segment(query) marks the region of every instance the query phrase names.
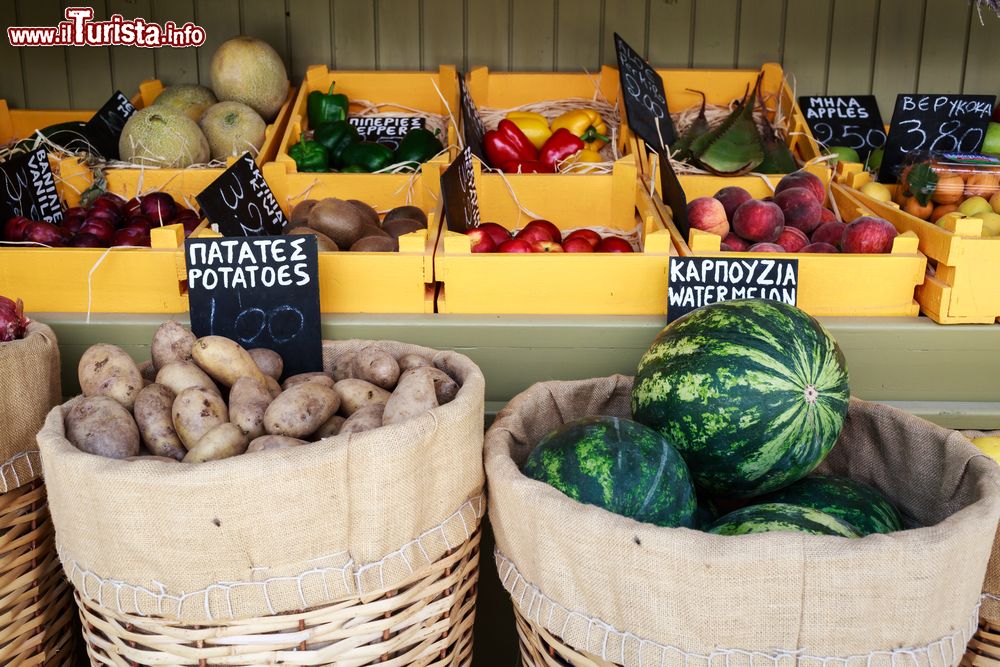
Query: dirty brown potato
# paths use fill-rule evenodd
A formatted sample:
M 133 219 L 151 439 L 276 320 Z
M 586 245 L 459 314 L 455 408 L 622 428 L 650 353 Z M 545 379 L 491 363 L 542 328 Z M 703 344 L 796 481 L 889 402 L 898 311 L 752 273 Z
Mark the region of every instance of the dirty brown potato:
M 352 370 L 353 366 L 353 353 L 349 354 L 343 354 L 335 359 L 332 373 L 333 379 L 337 382 L 346 379 L 353 378 Z
M 179 438 L 189 452 L 201 439 L 204 435 L 220 424 L 229 422 L 228 410 L 225 403 L 218 394 L 199 387 L 192 387 L 184 390 L 176 396 L 171 409 L 172 422 Z
M 355 412 L 344 422 L 339 431 L 338 435 L 343 434 L 364 432 L 378 428 L 382 426 L 383 413 L 386 406 L 380 403 L 376 403 L 360 409 Z
M 281 387 L 277 380 L 269 376 L 265 376 L 266 385 L 272 399 L 277 397 L 282 391 Z
M 220 460 L 244 453 L 247 449 L 249 441 L 245 433 L 237 425 L 227 422 L 216 426 L 206 433 L 193 448 L 189 450 L 182 462 L 187 463 L 200 463 L 215 460 Z
M 266 348 L 255 348 L 246 350 L 263 374 L 279 380 L 283 370 L 283 359 L 278 353 Z
M 414 368 L 425 367 L 432 367 L 433 365 L 431 361 L 427 357 L 417 354 L 407 354 L 397 359 L 397 360 L 401 373 Z
M 107 396 L 117 401 L 128 410 L 133 409 L 135 398 L 144 385 L 142 376 L 137 365 L 131 357 L 119 347 L 109 344 L 96 344 L 87 349 L 81 358 L 78 368 L 79 381 L 84 396 L 90 397 L 100 395 Z
M 294 386 L 307 382 L 313 382 L 321 384 L 332 389 L 334 385 L 334 380 L 328 373 L 320 371 L 318 372 L 310 372 L 302 373 L 288 377 L 282 385 L 282 389 L 286 390 Z
M 138 364 L 139 371 L 144 383 L 149 384 L 155 382 L 157 372 L 155 367 L 153 365 L 152 361 L 148 360 Z
M 352 365 L 352 377 L 363 380 L 390 391 L 395 387 L 400 375 L 400 367 L 395 358 L 376 346 L 371 345 L 354 354 Z
M 309 443 L 307 441 L 286 436 L 272 435 L 266 435 L 253 439 L 250 443 L 246 453 L 250 453 L 275 449 L 285 449 L 295 447 Z
M 384 223 L 382 229 L 394 238 L 398 239 L 401 236 L 427 228 L 416 220 L 404 218 L 397 218 Z
M 335 384 L 334 389 L 341 399 L 340 412 L 343 416 L 348 417 L 358 410 L 369 405 L 379 403 L 387 403 L 391 393 L 364 380 L 352 378 L 339 381 Z
M 180 361 L 190 361 L 192 354 L 192 348 L 196 338 L 193 333 L 180 324 L 174 321 L 167 321 L 160 325 L 154 334 L 151 345 L 151 358 L 154 367 L 157 371 L 169 363 Z
M 401 375 L 398 385 L 386 403 L 383 418 L 383 425 L 390 425 L 400 423 L 416 417 L 438 406 L 433 380 L 430 375 L 419 368 L 407 371 Z
M 64 419 L 67 439 L 81 451 L 110 458 L 122 459 L 136 456 L 140 449 L 140 437 L 137 425 L 131 414 L 117 401 L 104 395 L 97 395 L 79 400 L 67 413 Z
M 247 436 L 250 441 L 264 435 L 264 414 L 273 399 L 268 389 L 253 378 L 244 377 L 237 380 L 229 392 L 229 412 L 230 422 L 239 427 Z
M 340 404 L 340 398 L 335 390 L 315 382 L 305 382 L 286 389 L 268 406 L 264 416 L 264 427 L 267 434 L 305 438 L 313 433 L 336 412 Z
M 172 420 L 172 406 L 175 399 L 175 393 L 162 384 L 154 383 L 144 388 L 137 396 L 134 407 L 134 415 L 143 442 L 153 455 L 180 460 L 186 455 L 187 451 L 176 432 Z
M 410 219 L 415 220 L 420 223 L 423 228 L 427 228 L 427 217 L 425 212 L 418 207 L 410 205 L 403 205 L 395 208 L 389 211 L 385 216 L 383 220 L 383 228 L 387 222 L 399 219 Z
M 321 252 L 335 252 L 339 251 L 337 244 L 327 236 L 321 232 L 306 226 L 297 226 L 289 229 L 286 234 L 292 235 L 310 235 L 316 237 L 317 241 L 317 249 Z
M 231 387 L 240 377 L 248 376 L 256 379 L 266 386 L 265 374 L 261 371 L 247 350 L 234 341 L 221 336 L 208 336 L 197 339 L 192 350 L 192 358 L 205 372 L 217 382 L 227 387 Z
M 345 421 L 345 417 L 335 414 L 322 424 L 312 436 L 316 439 L 321 439 L 337 435 Z
M 452 378 L 438 368 L 432 367 L 419 367 L 411 372 L 429 375 L 434 385 L 436 398 L 439 405 L 443 405 L 453 400 L 461 387 Z
M 170 389 L 175 395 L 190 387 L 199 387 L 220 394 L 218 387 L 202 369 L 192 361 L 177 361 L 164 365 L 157 374 L 156 382 Z
M 141 454 L 125 458 L 126 461 L 158 461 L 170 463 L 180 463 L 180 461 L 171 457 L 154 455 L 146 455 Z
M 289 221 L 291 225 L 299 225 L 306 224 L 309 213 L 318 202 L 316 199 L 305 199 L 294 206 L 289 215 Z
M 368 236 L 360 239 L 350 246 L 350 252 L 395 252 L 399 250 L 398 239 L 390 237 L 372 236 Z
M 364 212 L 346 201 L 335 198 L 327 198 L 318 202 L 309 212 L 307 222 L 309 227 L 322 233 L 332 240 L 340 249 L 349 248 L 362 236 L 364 224 L 368 219 Z

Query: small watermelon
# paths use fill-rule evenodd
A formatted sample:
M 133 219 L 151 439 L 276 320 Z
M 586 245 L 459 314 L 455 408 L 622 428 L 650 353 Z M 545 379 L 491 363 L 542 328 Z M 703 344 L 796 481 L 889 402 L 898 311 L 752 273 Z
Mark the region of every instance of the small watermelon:
M 823 460 L 837 440 L 845 418 L 850 397 L 845 358 L 835 341 L 816 320 L 794 306 L 770 300 L 744 300 L 713 304 L 696 310 L 670 324 L 659 334 L 639 364 L 632 395 L 633 418 L 657 430 L 678 448 L 699 485 L 714 495 L 740 498 L 753 497 L 782 488 L 806 476 Z
M 816 509 L 844 520 L 856 528 L 860 534 L 889 533 L 903 529 L 902 519 L 898 511 L 887 498 L 874 488 L 846 477 L 826 475 L 810 475 L 790 486 L 768 495 L 760 500 L 764 502 L 786 503 Z
M 710 498 L 701 494 L 697 494 L 697 505 L 695 513 L 694 527 L 703 530 L 707 530 L 720 516 L 720 512 L 714 501 Z
M 612 417 L 589 417 L 570 422 L 544 437 L 533 450 L 523 468 L 524 475 L 548 484 L 577 501 L 597 506 L 620 515 L 661 526 L 690 527 L 694 525 L 696 498 L 689 472 L 682 458 L 668 441 L 655 431 L 631 420 Z
M 828 535 L 855 538 L 860 537 L 859 532 L 848 522 L 815 509 L 782 503 L 766 503 L 741 508 L 722 517 L 712 525 L 708 532 L 720 535 L 733 536 L 769 532 L 798 532 L 816 535 Z

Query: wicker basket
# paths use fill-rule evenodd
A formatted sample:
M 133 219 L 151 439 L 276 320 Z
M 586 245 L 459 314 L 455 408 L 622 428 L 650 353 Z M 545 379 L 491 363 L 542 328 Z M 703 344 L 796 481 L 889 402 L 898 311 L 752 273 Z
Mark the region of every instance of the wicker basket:
M 569 647 L 544 629 L 534 624 L 523 616 L 515 604 L 514 611 L 522 663 L 526 667 L 615 667 L 613 663 L 609 663 L 589 654 L 579 652 Z
M 978 630 L 968 646 L 968 650 L 963 659 L 961 664 L 966 667 L 1000 667 L 1000 628 L 982 620 Z

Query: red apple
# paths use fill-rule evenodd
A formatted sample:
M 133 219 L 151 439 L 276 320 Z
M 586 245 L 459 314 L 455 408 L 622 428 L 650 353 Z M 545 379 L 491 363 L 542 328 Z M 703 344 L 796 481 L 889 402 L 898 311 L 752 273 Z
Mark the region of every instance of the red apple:
M 726 213 L 727 219 L 731 222 L 736 209 L 745 202 L 753 199 L 752 195 L 746 190 L 740 187 L 734 186 L 730 186 L 721 189 L 713 196 L 722 203 Z
M 3 228 L 3 232 L 0 240 L 12 242 L 17 242 L 24 241 L 25 232 L 28 225 L 32 222 L 29 218 L 22 216 L 14 216 L 6 221 Z
M 119 212 L 123 212 L 123 209 L 127 202 L 121 197 L 116 194 L 109 192 L 104 192 L 93 201 L 92 205 L 104 205 L 112 207 L 115 210 Z
M 800 170 L 787 175 L 781 179 L 775 189 L 775 195 L 779 194 L 784 190 L 796 187 L 806 188 L 813 194 L 817 202 L 821 205 L 825 203 L 826 197 L 826 189 L 821 179 L 810 172 Z
M 51 223 L 38 221 L 34 221 L 27 225 L 24 231 L 24 241 L 34 242 L 56 247 L 61 247 L 66 246 L 71 237 L 66 230 Z
M 626 253 L 632 253 L 634 250 L 629 242 L 620 237 L 610 236 L 602 239 L 595 249 L 595 252 Z
M 93 234 L 84 233 L 82 234 L 76 234 L 72 239 L 69 244 L 71 247 L 84 248 L 105 248 L 109 245 Z
M 506 241 L 511 239 L 512 235 L 508 229 L 494 222 L 486 222 L 480 224 L 478 228 L 487 232 L 490 236 L 497 247 Z
M 581 238 L 589 242 L 592 248 L 596 247 L 601 242 L 601 237 L 599 233 L 593 230 L 587 229 L 578 229 L 567 235 L 565 240 Z
M 785 227 L 781 233 L 776 243 L 785 249 L 786 252 L 797 252 L 810 243 L 809 237 L 802 231 L 794 227 Z
M 116 225 L 121 223 L 124 219 L 120 208 L 110 200 L 98 198 L 92 204 L 88 210 L 86 215 L 106 214 Z
M 832 222 L 840 222 L 837 217 L 837 216 L 831 209 L 823 208 L 821 211 L 821 223 Z
M 139 246 L 150 247 L 150 235 L 148 230 L 141 226 L 132 226 L 130 225 L 122 228 L 115 232 L 111 241 L 111 246 Z
M 168 194 L 161 192 L 155 192 L 144 196 L 141 201 L 141 213 L 157 224 L 170 224 L 173 220 L 177 211 L 176 205 L 172 197 Z
M 135 197 L 126 202 L 122 208 L 122 212 L 126 217 L 141 214 L 142 210 L 141 203 L 141 198 Z
M 149 231 L 153 228 L 154 225 L 150 219 L 143 216 L 134 216 L 129 218 L 127 224 L 122 227 L 142 227 Z
M 516 233 L 513 238 L 523 240 L 529 243 L 540 242 L 552 242 L 553 240 L 548 230 L 538 226 L 534 227 L 527 226 Z
M 87 211 L 86 219 L 100 218 L 109 221 L 113 226 L 117 226 L 124 221 L 122 217 L 113 210 L 103 207 L 97 207 Z
M 594 247 L 588 239 L 581 236 L 567 238 L 562 245 L 565 252 L 570 253 L 590 253 L 594 251 Z
M 749 250 L 751 244 L 742 238 L 731 232 L 723 238 L 723 243 L 729 246 L 733 251 L 745 252 Z
M 115 231 L 114 225 L 105 218 L 88 218 L 80 228 L 78 234 L 86 233 L 95 235 L 105 243 L 110 243 Z
M 749 248 L 749 252 L 773 252 L 782 253 L 786 252 L 785 248 L 775 243 L 757 243 Z
M 532 253 L 531 244 L 523 239 L 518 239 L 514 238 L 504 242 L 497 247 L 497 252 L 508 253 Z
M 540 219 L 529 222 L 525 227 L 525 229 L 532 228 L 540 228 L 545 230 L 548 234 L 552 242 L 561 242 L 562 238 L 562 231 L 554 224 L 548 220 Z
M 788 188 L 775 195 L 774 202 L 782 211 L 784 218 L 785 225 L 799 229 L 808 235 L 821 224 L 823 207 L 816 201 L 812 192 L 805 188 Z
M 720 200 L 713 197 L 701 197 L 693 200 L 687 204 L 687 217 L 690 227 L 725 237 L 731 231 L 725 208 Z
M 194 232 L 201 222 L 200 218 L 196 216 L 185 216 L 182 220 L 178 221 L 182 224 L 186 238 L 187 237 Z
M 466 235 L 470 237 L 471 245 L 471 251 L 474 253 L 490 253 L 495 251 L 497 246 L 488 232 L 479 228 L 474 228 L 466 231 Z
M 885 219 L 875 217 L 863 216 L 845 226 L 840 246 L 844 253 L 861 253 L 874 254 L 891 252 L 894 238 L 898 235 L 896 228 Z
M 807 253 L 839 253 L 838 249 L 834 246 L 828 243 L 822 243 L 818 242 L 816 243 L 812 243 L 804 247 L 800 252 Z
M 749 241 L 758 242 L 773 242 L 777 239 L 784 227 L 784 218 L 781 210 L 776 203 L 756 200 L 750 200 L 739 207 L 734 214 L 733 231 L 741 237 Z
M 822 224 L 812 232 L 811 239 L 812 243 L 827 243 L 835 246 L 839 245 L 841 239 L 846 225 L 837 221 L 827 222 Z
M 531 250 L 535 253 L 560 253 L 564 252 L 564 248 L 560 243 L 556 242 L 536 241 L 531 244 Z

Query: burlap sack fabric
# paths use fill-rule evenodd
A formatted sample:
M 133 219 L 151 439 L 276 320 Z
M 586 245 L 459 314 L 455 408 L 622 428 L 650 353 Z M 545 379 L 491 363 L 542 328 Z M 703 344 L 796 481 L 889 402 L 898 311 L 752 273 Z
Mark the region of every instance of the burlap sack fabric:
M 685 529 L 666 529 L 639 523 L 572 500 L 545 484 L 524 477 L 518 469 L 541 437 L 562 423 L 588 415 L 630 416 L 631 377 L 617 376 L 584 381 L 538 383 L 511 401 L 487 433 L 485 449 L 490 519 L 496 536 L 498 572 L 519 613 L 574 648 L 621 666 L 824 664 L 837 657 L 847 666 L 894 665 L 898 659 L 921 665 L 957 664 L 975 627 L 982 583 L 1000 510 L 997 467 L 960 435 L 885 406 L 853 400 L 842 437 L 820 470 L 845 475 L 879 488 L 898 504 L 912 530 L 854 540 L 779 532 L 731 538 Z
M 455 400 L 416 419 L 372 431 L 335 437 L 305 446 L 196 465 L 111 460 L 79 452 L 64 438 L 64 406 L 53 409 L 38 436 L 61 560 L 68 576 L 82 596 L 116 611 L 196 623 L 273 615 L 388 590 L 470 538 L 484 513 L 482 458 L 484 380 L 479 368 L 463 355 L 393 342 L 378 342 L 391 354 L 419 353 L 441 359 L 462 386 Z M 367 341 L 324 342 L 324 366 L 331 370 L 336 357 L 368 345 Z

